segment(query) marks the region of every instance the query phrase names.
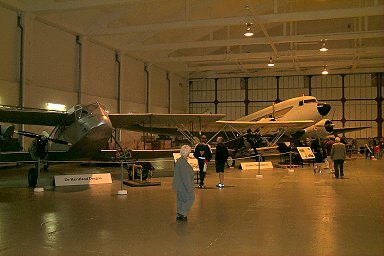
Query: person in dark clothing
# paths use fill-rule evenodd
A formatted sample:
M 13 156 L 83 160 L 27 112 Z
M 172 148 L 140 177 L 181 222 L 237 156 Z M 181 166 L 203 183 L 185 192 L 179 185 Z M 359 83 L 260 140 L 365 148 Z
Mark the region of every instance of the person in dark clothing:
M 194 152 L 194 157 L 198 160 L 199 170 L 199 177 L 200 181 L 199 184 L 199 188 L 203 188 L 205 187 L 204 180 L 208 162 L 211 160 L 212 156 L 212 152 L 210 147 L 206 142 L 206 136 L 202 134 L 200 143 L 196 145 Z
M 228 148 L 221 142 L 223 142 L 223 138 L 222 137 L 218 137 L 217 139 L 217 143 L 215 157 L 215 161 L 216 171 L 219 175 L 219 182 L 216 186 L 220 188 L 224 187 L 224 172 L 225 166 L 228 156 Z
M 322 148 L 318 139 L 314 139 L 311 144 L 311 148 L 315 156 L 315 164 L 314 173 L 319 172 L 317 173 L 321 173 L 321 167 L 323 160 L 323 153 Z
M 338 137 L 336 137 L 335 142 L 332 147 L 331 152 L 331 157 L 334 162 L 335 172 L 335 177 L 338 178 L 339 178 L 339 173 L 340 171 L 340 175 L 342 179 L 344 175 L 344 167 L 343 169 L 344 162 L 346 158 L 346 148 L 345 144 L 341 143 L 340 138 Z

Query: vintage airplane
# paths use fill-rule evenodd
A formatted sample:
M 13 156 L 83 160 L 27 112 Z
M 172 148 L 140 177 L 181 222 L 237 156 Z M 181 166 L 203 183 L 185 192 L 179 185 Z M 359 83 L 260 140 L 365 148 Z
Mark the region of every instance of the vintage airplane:
M 49 135 L 47 133 L 37 134 L 25 131 L 16 131 L 13 125 L 2 125 L 0 135 L 3 140 L 10 138 L 15 133 L 25 136 L 30 137 L 34 139 L 29 148 L 29 152 L 0 152 L 0 162 L 24 162 L 41 160 L 52 161 L 97 160 L 106 155 L 101 152 L 107 147 L 108 141 L 112 136 L 115 128 L 126 128 L 127 124 L 148 122 L 150 125 L 162 123 L 166 122 L 170 125 L 185 123 L 196 122 L 201 124 L 207 122 L 213 122 L 224 117 L 224 115 L 199 114 L 153 114 L 149 113 L 141 114 L 110 114 L 104 106 L 98 103 L 93 103 L 86 105 L 77 105 L 65 112 L 13 107 L 9 106 L 0 106 L 0 122 L 14 124 L 27 124 L 49 126 L 55 127 Z M 28 181 L 30 186 L 35 186 L 38 178 L 38 168 L 31 168 L 28 175 Z
M 344 133 L 368 128 L 370 127 L 348 127 L 336 128 L 332 121 L 325 118 L 331 110 L 330 104 L 319 102 L 314 96 L 302 96 L 289 99 L 278 103 L 233 121 L 218 120 L 216 123 L 232 127 L 232 129 L 239 131 L 243 135 L 233 141 L 229 141 L 235 149 L 233 158 L 237 157 L 236 153 L 243 148 L 252 148 L 254 152 L 261 147 L 273 147 L 279 145 L 281 153 L 284 149 L 284 142 L 292 142 L 296 143 L 300 140 L 307 138 L 325 138 L 330 135 L 336 135 Z M 285 146 L 285 151 L 290 149 Z

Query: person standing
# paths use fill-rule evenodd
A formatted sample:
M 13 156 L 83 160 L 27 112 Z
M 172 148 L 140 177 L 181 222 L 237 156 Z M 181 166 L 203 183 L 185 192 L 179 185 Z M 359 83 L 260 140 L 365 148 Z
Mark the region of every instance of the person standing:
M 199 177 L 200 181 L 199 184 L 199 188 L 205 188 L 205 186 L 204 181 L 208 163 L 211 159 L 212 158 L 212 154 L 210 146 L 206 143 L 206 136 L 202 134 L 201 138 L 200 143 L 196 145 L 194 152 L 194 157 L 198 160 L 199 172 Z
M 346 158 L 346 148 L 345 144 L 341 143 L 339 137 L 335 137 L 335 142 L 332 147 L 331 152 L 331 158 L 334 162 L 335 172 L 335 177 L 338 178 L 339 178 L 339 173 L 342 178 L 344 175 L 344 170 L 343 168 L 344 162 Z
M 228 148 L 221 142 L 223 142 L 223 138 L 222 137 L 218 137 L 216 141 L 217 141 L 216 151 L 215 156 L 215 160 L 216 172 L 218 173 L 219 177 L 219 182 L 216 186 L 220 188 L 224 187 L 224 172 L 225 166 L 228 156 Z
M 176 220 L 181 221 L 187 221 L 187 215 L 193 204 L 195 198 L 194 191 L 194 173 L 192 168 L 187 160 L 190 153 L 192 149 L 187 145 L 183 145 L 180 150 L 181 157 L 177 159 L 174 169 L 173 188 L 176 192 L 176 196 L 177 214 Z
M 334 173 L 334 169 L 333 162 L 331 158 L 331 152 L 332 146 L 335 142 L 333 137 L 332 137 L 330 138 L 329 138 L 325 145 L 326 151 L 326 164 L 329 169 L 331 173 Z

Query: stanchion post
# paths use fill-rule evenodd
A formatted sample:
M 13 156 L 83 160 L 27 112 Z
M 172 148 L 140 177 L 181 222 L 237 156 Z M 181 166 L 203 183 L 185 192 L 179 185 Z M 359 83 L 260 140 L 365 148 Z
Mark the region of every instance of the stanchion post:
M 292 155 L 293 151 L 292 153 L 292 147 L 290 147 L 290 153 L 289 151 L 290 156 L 289 154 L 290 158 L 290 165 L 288 171 L 289 172 L 294 172 L 294 169 L 292 167 Z
M 258 157 L 258 163 L 259 161 L 258 170 L 258 174 L 256 176 L 257 179 L 262 179 L 263 177 L 264 176 L 260 174 L 261 164 L 261 156 L 259 152 Z
M 121 184 L 120 189 L 117 193 L 117 195 L 127 195 L 127 190 L 124 190 L 123 187 L 123 174 L 124 168 L 123 164 L 124 164 L 122 160 L 121 162 Z
M 40 181 L 39 183 L 40 177 L 40 158 L 38 158 L 37 161 L 37 185 L 39 185 Z M 35 187 L 34 190 L 34 192 L 43 192 L 44 190 L 44 188 L 42 187 Z

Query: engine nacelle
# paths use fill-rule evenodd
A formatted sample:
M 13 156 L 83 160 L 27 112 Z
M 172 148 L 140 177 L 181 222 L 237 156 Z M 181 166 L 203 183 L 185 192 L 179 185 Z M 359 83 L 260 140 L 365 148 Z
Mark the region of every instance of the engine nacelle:
M 311 126 L 304 129 L 304 136 L 307 137 L 319 138 L 323 138 L 327 136 L 332 134 L 333 132 L 334 125 L 331 120 L 326 119 L 324 119 Z
M 15 128 L 15 126 L 11 125 L 0 125 L 0 138 L 1 140 L 5 140 L 10 139 L 13 135 Z

